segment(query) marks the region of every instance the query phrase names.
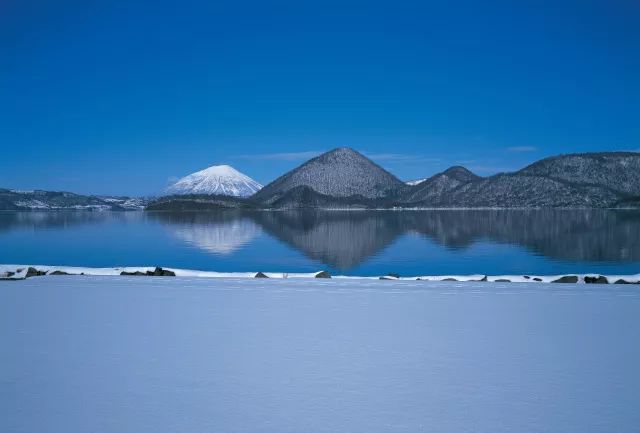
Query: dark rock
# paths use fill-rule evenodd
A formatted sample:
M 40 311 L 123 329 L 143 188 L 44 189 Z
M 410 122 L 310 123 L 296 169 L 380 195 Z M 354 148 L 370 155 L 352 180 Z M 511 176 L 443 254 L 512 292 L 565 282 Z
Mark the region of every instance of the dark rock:
M 541 278 L 535 277 L 534 276 L 533 280 L 538 282 L 542 282 L 543 280 Z
M 529 279 L 532 277 L 525 275 L 524 276 L 525 279 Z
M 322 271 L 317 274 L 316 274 L 315 278 L 331 278 L 331 275 L 326 271 Z
M 568 276 L 564 276 L 556 280 L 553 280 L 552 283 L 577 283 L 578 281 L 578 277 L 574 275 L 570 275 Z
M 26 278 L 37 276 L 42 276 L 46 275 L 46 272 L 37 270 L 37 269 L 33 267 L 30 267 L 27 269 Z
M 57 270 L 56 270 L 49 273 L 47 274 L 50 275 L 71 275 L 68 273 L 63 271 Z
M 512 280 L 504 279 L 498 279 L 494 281 L 497 282 L 506 282 L 510 283 L 511 281 Z
M 607 284 L 609 283 L 606 277 L 602 276 L 595 277 L 585 276 L 584 279 L 585 283 L 590 284 Z
M 175 276 L 175 273 L 172 271 L 162 269 L 164 268 L 158 267 L 154 267 L 156 268 L 152 271 L 147 271 L 146 274 L 148 276 Z
M 457 279 L 453 278 L 446 278 L 444 279 L 440 280 L 442 281 L 458 281 Z
M 166 270 L 160 267 L 156 267 L 153 271 L 148 271 L 144 272 L 140 271 L 136 271 L 132 272 L 122 271 L 119 275 L 132 276 L 175 276 L 175 272 L 168 270 Z
M 270 278 L 262 272 L 259 272 L 255 274 L 254 278 Z
M 119 274 L 122 276 L 145 276 L 148 274 L 143 272 L 138 271 L 132 272 L 123 271 Z
M 482 282 L 486 282 L 488 281 L 488 277 L 486 275 L 480 280 L 478 281 Z
M 614 284 L 640 284 L 640 282 L 633 282 L 627 281 L 623 279 L 617 279 Z

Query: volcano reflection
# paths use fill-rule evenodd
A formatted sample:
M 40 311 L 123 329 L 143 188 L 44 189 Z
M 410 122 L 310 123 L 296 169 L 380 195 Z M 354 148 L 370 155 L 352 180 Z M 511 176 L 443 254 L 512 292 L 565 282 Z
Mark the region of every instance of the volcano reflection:
M 151 216 L 165 223 L 173 235 L 187 243 L 209 253 L 225 255 L 231 254 L 257 237 L 262 231 L 253 219 L 241 214 L 232 212 L 208 212 L 206 213 L 164 213 L 150 214 Z
M 640 213 L 633 211 L 582 210 L 440 210 L 434 211 L 323 211 L 288 212 L 245 212 L 163 213 L 150 214 L 171 227 L 174 234 L 189 243 L 214 253 L 231 252 L 249 242 L 263 230 L 309 257 L 335 268 L 347 270 L 359 265 L 369 257 L 377 254 L 405 233 L 414 232 L 450 250 L 463 251 L 477 242 L 484 241 L 522 246 L 536 254 L 556 259 L 575 261 L 631 262 L 640 261 L 640 242 L 633 242 L 640 238 Z
M 161 243 L 162 231 L 207 255 L 244 258 L 236 266 L 241 269 L 261 268 L 265 262 L 276 263 L 273 240 L 277 240 L 310 259 L 336 269 L 349 271 L 382 254 L 388 248 L 391 255 L 384 260 L 394 261 L 414 257 L 406 267 L 411 273 L 429 269 L 429 265 L 454 261 L 461 263 L 473 253 L 474 246 L 484 244 L 515 246 L 514 251 L 524 249 L 528 259 L 540 257 L 566 263 L 570 270 L 577 264 L 627 264 L 632 274 L 639 271 L 633 265 L 640 262 L 640 212 L 627 210 L 481 210 L 248 212 L 235 211 L 191 212 L 0 212 L 0 256 L 5 263 L 38 258 L 42 263 L 103 264 L 139 262 L 155 256 L 168 263 L 180 263 L 185 267 L 200 266 L 173 249 L 177 246 Z M 423 238 L 397 260 L 392 246 L 407 234 L 416 234 Z M 488 249 L 485 253 L 493 269 L 508 271 L 514 267 L 500 254 L 500 248 Z M 421 258 L 426 250 L 430 251 L 430 263 Z M 548 265 L 540 264 L 540 272 L 550 272 Z M 207 266 L 217 266 L 215 260 L 202 262 Z M 288 269 L 294 264 L 283 262 L 282 267 Z M 404 263 L 395 262 L 393 266 L 402 267 Z M 95 243 L 105 246 L 96 250 Z M 241 251 L 252 253 L 242 257 Z M 82 261 L 94 257 L 93 261 Z

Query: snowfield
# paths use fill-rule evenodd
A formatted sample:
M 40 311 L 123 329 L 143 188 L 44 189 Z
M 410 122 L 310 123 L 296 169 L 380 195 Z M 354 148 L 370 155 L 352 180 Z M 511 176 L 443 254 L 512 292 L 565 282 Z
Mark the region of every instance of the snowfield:
M 93 276 L 41 276 L 18 281 L 0 281 L 0 338 L 2 345 L 0 380 L 0 431 L 16 433 L 275 432 L 510 432 L 636 432 L 640 422 L 640 291 L 636 285 L 526 284 L 353 279 L 285 279 Z

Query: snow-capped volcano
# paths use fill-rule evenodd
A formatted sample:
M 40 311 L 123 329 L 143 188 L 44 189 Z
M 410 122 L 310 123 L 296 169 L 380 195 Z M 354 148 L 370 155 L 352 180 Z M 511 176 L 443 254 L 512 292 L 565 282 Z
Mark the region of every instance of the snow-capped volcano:
M 241 197 L 249 197 L 262 188 L 262 185 L 228 165 L 219 165 L 210 167 L 194 173 L 182 178 L 165 190 L 166 194 L 176 194 L 180 195 L 191 194 L 211 194 Z

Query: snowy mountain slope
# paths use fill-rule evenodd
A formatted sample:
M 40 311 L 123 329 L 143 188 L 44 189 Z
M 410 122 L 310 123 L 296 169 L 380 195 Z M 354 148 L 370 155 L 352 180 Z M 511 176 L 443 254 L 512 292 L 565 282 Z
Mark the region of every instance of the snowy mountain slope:
M 431 200 L 435 197 L 440 197 L 448 192 L 461 185 L 480 180 L 481 178 L 462 166 L 453 166 L 446 170 L 422 181 L 415 184 L 412 190 L 403 197 L 403 201 L 411 203 Z
M 481 178 L 461 167 L 455 167 L 432 177 L 416 186 L 402 198 L 405 203 L 429 207 L 601 207 L 636 207 L 640 193 L 640 154 L 628 152 L 607 152 L 564 155 L 544 159 L 513 173 L 504 173 L 485 178 Z
M 240 197 L 247 197 L 252 195 L 261 189 L 262 185 L 228 165 L 220 165 L 210 167 L 182 178 L 165 190 L 167 194 L 181 195 L 192 194 L 210 194 Z
M 0 189 L 0 210 L 11 210 L 15 211 L 34 210 L 46 211 L 51 210 L 93 210 L 98 211 L 121 210 L 127 210 L 142 209 L 143 203 L 136 204 L 138 200 L 124 197 L 116 198 L 109 198 L 83 195 L 66 192 L 59 192 L 36 190 L 28 191 L 18 190 Z
M 562 181 L 585 185 L 595 185 L 631 196 L 640 196 L 640 153 L 634 152 L 605 152 L 601 153 L 588 153 L 563 155 L 547 158 L 534 163 L 515 173 L 524 176 L 541 176 Z
M 523 176 L 515 174 L 501 174 L 460 185 L 452 189 L 430 197 L 421 204 L 426 206 L 445 207 L 475 207 L 527 208 L 548 207 L 568 207 L 601 208 L 614 206 L 622 197 L 616 192 L 602 186 L 573 183 L 542 176 Z
M 409 187 L 397 178 L 361 154 L 350 148 L 337 148 L 310 160 L 265 186 L 254 198 L 265 203 L 272 203 L 292 189 L 299 187 L 308 187 L 318 193 L 333 197 L 361 196 L 367 198 L 380 198 L 398 195 Z

